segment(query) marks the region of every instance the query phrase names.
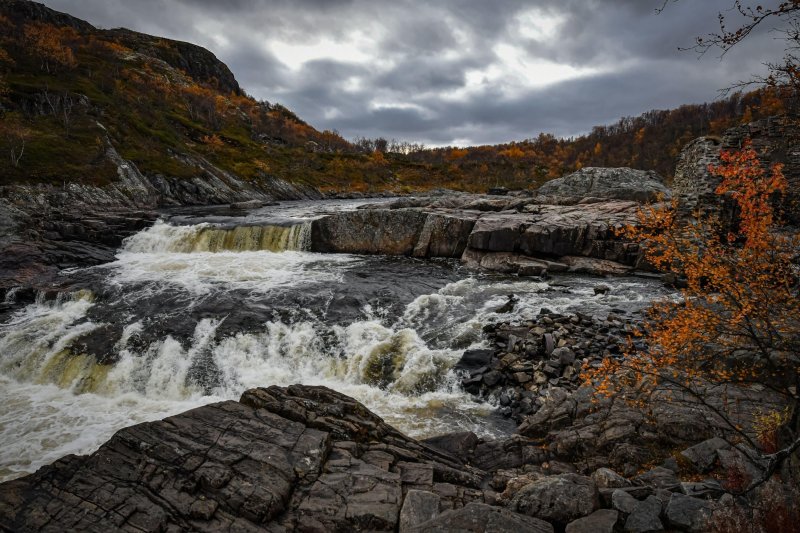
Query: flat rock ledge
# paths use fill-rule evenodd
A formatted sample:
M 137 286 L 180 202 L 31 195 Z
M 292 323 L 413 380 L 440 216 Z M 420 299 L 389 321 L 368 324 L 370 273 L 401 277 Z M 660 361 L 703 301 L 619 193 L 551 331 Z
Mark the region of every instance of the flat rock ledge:
M 321 386 L 293 386 L 250 389 L 237 401 L 227 401 L 197 408 L 161 421 L 140 424 L 119 431 L 95 453 L 87 456 L 68 456 L 25 477 L 0 484 L 0 530 L 17 532 L 112 531 L 326 531 L 473 532 L 529 531 L 539 533 L 591 531 L 656 531 L 664 524 L 678 531 L 700 531 L 722 492 L 717 485 L 704 492 L 680 483 L 673 472 L 661 467 L 630 480 L 604 467 L 583 475 L 551 455 L 543 441 L 516 435 L 500 440 L 484 440 L 469 432 L 449 434 L 419 442 L 402 434 L 353 399 Z M 705 448 L 722 455 L 712 441 L 694 456 L 705 455 Z M 632 527 L 641 522 L 652 529 Z
M 358 210 L 325 216 L 312 222 L 311 248 L 314 252 L 401 255 L 425 258 L 441 257 L 459 259 L 470 268 L 529 276 L 542 276 L 549 273 L 566 271 L 604 275 L 630 273 L 633 269 L 650 270 L 643 260 L 639 245 L 619 237 L 616 231 L 635 222 L 641 205 L 638 201 L 602 198 L 587 198 L 568 205 L 545 203 L 535 198 L 508 196 L 501 197 L 448 192 L 443 194 L 414 198 L 403 198 L 393 202 L 367 205 Z

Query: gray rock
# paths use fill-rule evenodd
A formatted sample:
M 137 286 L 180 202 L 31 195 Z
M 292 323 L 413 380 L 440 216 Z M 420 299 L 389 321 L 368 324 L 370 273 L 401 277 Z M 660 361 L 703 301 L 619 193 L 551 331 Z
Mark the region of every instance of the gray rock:
M 698 472 L 703 473 L 710 471 L 718 459 L 717 451 L 730 449 L 730 444 L 722 438 L 714 437 L 686 449 L 679 454 L 689 461 Z
M 511 501 L 510 508 L 517 512 L 564 525 L 578 518 L 587 516 L 596 510 L 599 505 L 599 495 L 596 487 L 590 478 L 574 474 L 562 474 L 562 475 L 546 477 L 533 482 L 521 489 Z
M 526 438 L 519 435 L 515 435 L 505 439 L 483 441 L 477 445 L 470 459 L 470 465 L 485 471 L 496 471 L 500 469 L 509 469 L 518 468 L 528 464 L 540 464 L 548 459 L 548 452 L 542 449 L 538 442 Z
M 538 197 L 547 197 L 559 203 L 576 203 L 585 198 L 595 198 L 624 200 L 640 202 L 653 202 L 660 199 L 667 200 L 671 199 L 671 191 L 663 183 L 663 178 L 653 171 L 644 171 L 627 168 L 609 168 L 585 167 L 572 174 L 547 182 L 537 190 Z
M 544 343 L 545 354 L 549 356 L 554 350 L 555 345 L 555 341 L 552 333 L 546 333 L 543 335 Z
M 635 480 L 643 484 L 659 489 L 665 489 L 671 491 L 681 491 L 681 485 L 675 473 L 671 470 L 661 467 L 655 467 L 649 471 L 636 477 Z
M 243 210 L 248 209 L 256 209 L 262 207 L 265 201 L 256 199 L 244 201 L 231 203 L 230 206 L 231 209 Z
M 596 511 L 587 517 L 578 519 L 568 524 L 564 533 L 613 533 L 618 519 L 618 512 L 613 510 L 605 509 Z
M 537 277 L 546 276 L 548 269 L 546 264 L 541 262 L 534 262 L 525 262 L 521 264 L 517 272 L 518 275 L 525 277 L 533 276 Z
M 421 441 L 425 444 L 444 451 L 465 462 L 471 457 L 479 441 L 477 435 L 472 432 L 456 432 L 429 438 Z
M 448 509 L 485 500 L 481 482 L 490 475 L 404 436 L 358 402 L 324 387 L 297 386 L 252 389 L 244 393 L 240 402 L 228 401 L 204 406 L 160 421 L 136 425 L 119 431 L 94 454 L 82 457 L 69 456 L 26 477 L 0 485 L 0 529 L 12 531 L 205 531 L 314 530 L 320 531 L 397 530 L 403 513 L 406 525 L 430 518 L 439 504 Z M 524 530 L 525 518 L 517 520 L 517 529 Z
M 595 484 L 599 488 L 618 488 L 630 486 L 631 484 L 628 480 L 612 470 L 607 468 L 601 468 L 592 473 L 591 477 Z
M 430 213 L 417 209 L 376 209 L 341 212 L 314 220 L 312 224 L 311 239 L 311 251 L 327 253 L 353 253 L 415 256 L 420 257 L 459 257 L 463 252 L 474 223 L 474 217 L 460 213 L 449 216 Z
M 609 286 L 604 284 L 601 284 L 594 287 L 594 294 L 597 295 L 604 295 L 608 293 L 611 290 Z
M 662 507 L 662 502 L 654 496 L 649 496 L 646 500 L 637 502 L 632 512 L 628 517 L 624 525 L 624 531 L 628 533 L 647 533 L 664 531 L 663 525 L 659 517 Z
M 681 484 L 683 493 L 689 496 L 692 496 L 700 498 L 717 498 L 723 495 L 725 492 L 719 482 L 713 479 L 711 479 L 698 482 L 682 482 Z
M 712 504 L 708 501 L 676 493 L 674 493 L 669 501 L 666 511 L 666 518 L 670 526 L 692 533 L 700 533 L 707 530 L 706 523 L 712 512 Z
M 566 347 L 561 347 L 553 350 L 552 355 L 551 353 L 553 359 L 557 359 L 560 365 L 570 365 L 574 362 L 576 357 L 574 352 L 570 349 Z
M 431 492 L 412 489 L 407 492 L 400 514 L 399 523 L 399 532 L 402 533 L 410 531 L 426 521 L 431 520 L 439 513 L 440 497 Z
M 638 501 L 630 494 L 626 491 L 618 489 L 613 491 L 611 500 L 612 502 L 612 507 L 617 510 L 626 515 L 628 515 L 632 513 Z
M 512 512 L 506 509 L 478 503 L 471 503 L 462 508 L 443 512 L 435 518 L 421 524 L 416 529 L 408 530 L 420 533 L 450 533 L 456 531 L 466 533 L 506 533 L 511 531 L 537 533 L 554 533 L 553 526 L 545 521 Z
M 459 361 L 454 367 L 455 370 L 474 370 L 489 364 L 495 351 L 488 349 L 475 349 L 465 351 Z
M 483 383 L 488 387 L 493 387 L 499 383 L 502 379 L 503 375 L 501 372 L 492 370 L 483 375 Z

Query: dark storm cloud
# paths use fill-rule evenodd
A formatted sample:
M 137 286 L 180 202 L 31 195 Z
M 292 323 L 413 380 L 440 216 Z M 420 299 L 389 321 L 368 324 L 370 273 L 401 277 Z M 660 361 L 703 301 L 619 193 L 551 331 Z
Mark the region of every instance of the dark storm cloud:
M 506 0 L 500 3 L 481 0 L 402 1 L 334 0 L 44 0 L 49 6 L 85 19 L 100 27 L 125 27 L 206 46 L 230 66 L 244 88 L 256 97 L 284 104 L 317 128 L 338 129 L 345 137 L 380 136 L 437 144 L 464 143 L 493 143 L 536 136 L 540 131 L 569 136 L 588 131 L 593 126 L 652 109 L 713 100 L 718 90 L 764 69 L 761 63 L 781 57 L 781 43 L 764 30 L 720 61 L 714 52 L 698 59 L 693 52 L 680 52 L 677 48 L 691 46 L 695 37 L 716 30 L 716 13 L 729 9 L 733 0 L 679 0 L 657 16 L 654 12 L 663 0 Z

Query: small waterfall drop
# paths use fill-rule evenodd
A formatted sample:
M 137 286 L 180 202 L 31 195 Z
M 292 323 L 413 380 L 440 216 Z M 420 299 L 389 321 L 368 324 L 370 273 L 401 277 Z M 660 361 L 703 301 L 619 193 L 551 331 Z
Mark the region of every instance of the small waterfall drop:
M 268 251 L 272 252 L 295 251 L 307 251 L 310 247 L 311 222 L 307 221 L 291 224 L 270 224 L 227 227 L 204 223 L 188 226 L 174 226 L 159 220 L 150 228 L 126 239 L 123 247 L 124 251 L 136 253 L 179 253 Z

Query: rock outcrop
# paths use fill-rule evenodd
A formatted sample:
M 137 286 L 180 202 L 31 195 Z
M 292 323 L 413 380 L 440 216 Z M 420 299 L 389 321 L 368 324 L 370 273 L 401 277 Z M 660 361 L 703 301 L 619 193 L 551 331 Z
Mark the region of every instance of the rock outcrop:
M 487 523 L 536 524 L 539 531 L 553 531 L 549 524 L 485 505 L 495 502 L 495 493 L 487 487 L 488 472 L 469 465 L 444 452 L 404 436 L 354 400 L 323 387 L 296 386 L 249 390 L 237 402 L 229 401 L 206 406 L 157 422 L 142 424 L 122 430 L 96 452 L 86 457 L 69 456 L 29 476 L 0 485 L 0 528 L 10 531 L 157 531 L 180 530 L 205 531 L 235 530 L 240 531 L 342 531 L 389 530 L 430 530 L 420 525 L 451 509 L 463 509 L 456 514 L 473 513 Z
M 466 212 L 440 213 L 414 209 L 365 209 L 356 211 L 339 213 L 316 220 L 312 223 L 312 251 L 328 253 L 348 253 L 402 255 L 420 257 L 460 257 L 465 249 L 478 214 Z
M 789 222 L 796 224 L 800 223 L 800 184 L 800 132 L 796 120 L 783 116 L 763 119 L 744 125 L 729 129 L 721 138 L 713 137 L 702 137 L 688 144 L 682 152 L 676 165 L 673 189 L 682 211 L 687 214 L 697 209 L 722 215 L 723 219 L 730 220 L 734 215 L 731 204 L 721 202 L 720 197 L 714 192 L 721 180 L 709 171 L 709 165 L 719 165 L 719 153 L 724 150 L 739 150 L 749 138 L 765 168 L 777 162 L 784 165 L 783 172 L 789 184 L 783 207 Z
M 640 263 L 640 250 L 637 244 L 620 240 L 616 230 L 635 222 L 640 204 L 632 201 L 591 199 L 574 205 L 555 205 L 539 203 L 537 199 L 449 193 L 415 198 L 403 198 L 388 204 L 368 205 L 357 211 L 338 213 L 313 221 L 311 245 L 313 251 L 332 253 L 357 253 L 459 258 L 470 268 L 540 276 L 547 272 L 570 271 L 603 274 L 624 274 Z
M 649 202 L 656 202 L 671 199 L 671 190 L 663 184 L 663 178 L 653 171 L 645 171 L 628 168 L 612 168 L 586 167 L 566 176 L 547 182 L 536 191 L 541 202 L 545 198 L 547 203 L 566 204 L 574 204 L 590 198 L 601 200 L 620 200 L 644 203 Z

